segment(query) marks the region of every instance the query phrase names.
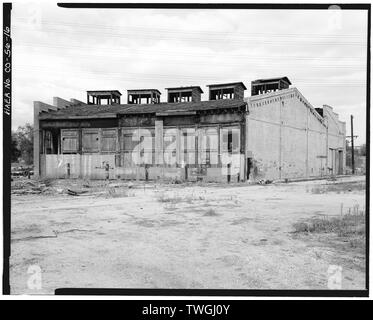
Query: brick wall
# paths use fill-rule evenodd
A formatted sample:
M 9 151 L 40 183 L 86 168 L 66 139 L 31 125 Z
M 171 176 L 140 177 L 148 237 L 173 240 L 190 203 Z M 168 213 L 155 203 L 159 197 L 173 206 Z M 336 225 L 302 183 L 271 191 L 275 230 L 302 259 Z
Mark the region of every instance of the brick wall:
M 341 123 L 339 129 L 330 129 L 329 135 L 327 121 L 320 116 L 296 88 L 270 93 L 249 98 L 249 114 L 246 121 L 247 127 L 246 147 L 248 151 L 248 157 L 252 157 L 254 165 L 250 178 L 254 180 L 263 179 L 273 180 L 291 178 L 304 178 L 328 175 L 328 144 L 343 151 L 345 139 Z

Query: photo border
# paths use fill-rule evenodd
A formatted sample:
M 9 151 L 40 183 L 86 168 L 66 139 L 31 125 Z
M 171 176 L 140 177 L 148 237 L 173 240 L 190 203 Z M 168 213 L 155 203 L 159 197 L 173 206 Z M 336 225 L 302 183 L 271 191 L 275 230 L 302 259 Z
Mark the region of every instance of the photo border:
M 369 226 L 369 204 L 370 168 L 370 70 L 371 4 L 336 4 L 343 10 L 362 10 L 367 12 L 367 63 L 366 96 L 366 145 L 367 155 L 365 204 L 366 205 L 366 289 L 358 290 L 272 290 L 261 289 L 259 290 L 243 289 L 149 289 L 129 288 L 125 289 L 95 288 L 59 288 L 55 289 L 55 295 L 104 295 L 111 296 L 115 295 L 148 296 L 224 296 L 287 297 L 369 297 L 369 237 L 370 233 Z M 11 58 L 6 55 L 4 51 L 6 43 L 11 43 L 11 34 L 5 33 L 6 27 L 11 28 L 11 15 L 12 3 L 3 3 L 3 279 L 3 295 L 10 295 L 9 268 L 9 261 L 11 250 L 10 244 L 11 216 L 10 210 L 11 206 L 10 188 L 11 184 L 11 155 L 10 151 L 11 131 L 11 114 L 12 102 L 6 99 L 11 97 L 11 71 L 6 73 L 5 63 L 11 63 Z M 70 9 L 223 9 L 236 9 L 251 10 L 255 9 L 268 10 L 327 10 L 332 4 L 289 4 L 267 3 L 260 4 L 238 3 L 233 4 L 225 3 L 57 3 L 58 7 Z M 10 85 L 5 84 L 8 78 Z

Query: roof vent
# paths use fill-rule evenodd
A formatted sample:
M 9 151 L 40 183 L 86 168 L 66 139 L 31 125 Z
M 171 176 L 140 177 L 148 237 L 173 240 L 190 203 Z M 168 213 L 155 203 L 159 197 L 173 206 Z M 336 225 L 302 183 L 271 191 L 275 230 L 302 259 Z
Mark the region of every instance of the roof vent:
M 208 85 L 209 89 L 209 100 L 233 99 L 236 99 L 243 100 L 244 96 L 244 92 L 247 88 L 245 86 L 242 82 L 236 82 L 234 83 L 216 84 Z
M 259 79 L 255 80 L 251 82 L 251 94 L 252 96 L 280 90 L 287 89 L 288 89 L 291 84 L 290 80 L 286 77 L 277 77 L 279 78 Z
M 90 105 L 102 105 L 108 104 L 106 105 L 116 104 L 120 104 L 120 99 L 121 93 L 117 90 L 97 90 L 93 91 L 87 91 L 87 104 Z
M 167 100 L 169 103 L 188 102 L 200 102 L 201 100 L 201 94 L 203 93 L 202 89 L 198 86 L 187 86 L 189 87 L 184 87 L 166 88 L 167 92 L 168 90 L 167 96 Z
M 130 104 L 156 104 L 160 103 L 160 97 L 161 93 L 159 90 L 155 89 L 139 89 L 137 90 L 128 90 L 127 93 L 127 103 Z

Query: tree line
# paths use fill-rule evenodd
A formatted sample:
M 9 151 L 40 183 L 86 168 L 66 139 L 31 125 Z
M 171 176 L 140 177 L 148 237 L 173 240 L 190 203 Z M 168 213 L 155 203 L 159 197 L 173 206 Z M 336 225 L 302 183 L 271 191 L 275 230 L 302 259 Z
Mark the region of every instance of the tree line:
M 27 165 L 33 165 L 33 125 L 27 123 L 23 126 L 19 126 L 14 132 L 12 129 L 11 138 L 11 162 L 23 162 Z

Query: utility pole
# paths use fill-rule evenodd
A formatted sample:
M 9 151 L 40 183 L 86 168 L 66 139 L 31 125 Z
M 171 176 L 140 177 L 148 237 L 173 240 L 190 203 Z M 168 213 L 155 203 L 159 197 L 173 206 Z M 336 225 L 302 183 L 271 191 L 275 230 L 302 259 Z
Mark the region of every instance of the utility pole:
M 351 114 L 351 135 L 347 136 L 346 135 L 346 143 L 348 143 L 348 141 L 347 139 L 350 139 L 351 141 L 351 167 L 353 175 L 355 173 L 354 148 L 354 138 L 355 140 L 358 136 L 357 135 L 353 135 L 353 117 Z
M 352 154 L 351 152 L 352 158 L 351 157 L 352 170 L 352 174 L 355 174 L 355 170 L 354 155 L 354 143 L 353 126 L 353 115 L 351 115 L 351 148 L 352 148 L 351 150 Z

